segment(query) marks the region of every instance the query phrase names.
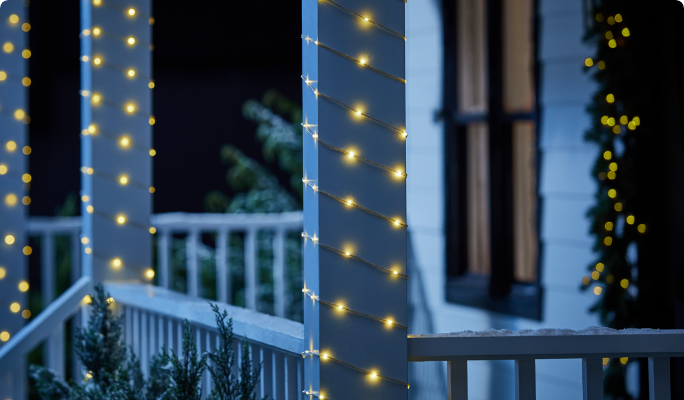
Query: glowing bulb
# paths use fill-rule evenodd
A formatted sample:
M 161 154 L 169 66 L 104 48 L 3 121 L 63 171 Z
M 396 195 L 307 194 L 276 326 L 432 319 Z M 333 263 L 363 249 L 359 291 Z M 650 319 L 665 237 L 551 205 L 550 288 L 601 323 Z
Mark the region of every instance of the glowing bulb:
M 635 217 L 633 215 L 629 215 L 626 219 L 626 222 L 631 225 L 633 225 L 635 221 Z
M 619 212 L 622 211 L 623 206 L 621 202 L 620 204 L 619 202 L 615 204 L 614 209 Z
M 151 234 L 155 234 L 156 232 L 156 228 L 152 227 L 149 228 L 149 233 Z
M 397 170 L 396 173 L 397 176 L 402 177 L 403 175 L 401 171 L 402 170 Z
M 397 275 L 399 273 L 397 271 L 393 271 L 393 274 Z
M 24 77 L 22 80 L 22 85 L 26 87 L 30 86 L 31 84 L 31 79 L 27 77 Z
M 134 113 L 136 110 L 136 108 L 134 104 L 132 103 L 128 103 L 125 107 L 125 111 L 130 114 Z
M 345 253 L 346 256 L 350 256 L 350 253 L 349 252 L 345 252 Z
M 151 125 L 155 125 L 156 121 L 155 117 L 153 116 L 152 115 L 149 119 L 149 124 Z
M 29 286 L 28 282 L 24 281 L 21 281 L 18 286 L 18 288 L 21 292 L 25 292 L 29 290 Z
M 366 64 L 366 60 L 365 58 L 361 58 L 359 62 L 361 65 L 365 65 Z
M 597 280 L 599 279 L 600 275 L 601 274 L 597 271 L 593 271 L 591 274 L 592 279 Z
M 602 292 L 602 288 L 600 286 L 596 286 L 598 287 L 595 287 L 593 291 L 595 295 L 599 296 Z
M 607 231 L 611 231 L 613 228 L 613 223 L 609 221 L 605 223 L 605 228 Z
M 3 71 L 0 71 L 0 81 L 5 81 L 7 77 L 7 73 Z
M 127 72 L 127 76 L 130 78 L 131 78 L 135 77 L 136 73 L 137 72 L 133 69 L 129 69 Z
M 131 141 L 129 137 L 128 136 L 124 136 L 120 139 L 119 143 L 122 148 L 129 148 L 131 144 Z
M 87 129 L 87 131 L 91 134 L 96 134 L 97 132 L 97 125 L 93 124 L 90 124 Z
M 6 331 L 4 331 L 0 333 L 0 340 L 4 342 L 7 342 L 10 338 L 10 334 Z
M 30 155 L 32 150 L 31 149 L 29 146 L 24 146 L 22 149 L 23 154 L 28 155 Z
M 114 258 L 111 262 L 111 263 L 114 268 L 118 268 L 121 267 L 122 263 L 121 259 L 119 258 Z
M 86 247 L 85 250 L 84 250 L 86 254 L 91 254 L 92 250 L 90 247 Z
M 618 166 L 617 163 L 613 162 L 609 164 L 609 169 L 612 171 L 616 171 L 618 170 Z
M 644 224 L 640 224 L 639 226 L 638 224 L 637 230 L 641 233 L 645 233 L 646 229 L 646 225 Z
M 150 193 L 155 193 L 156 189 L 154 187 L 150 187 L 149 190 Z
M 98 66 L 102 64 L 102 60 L 103 61 L 101 57 L 95 57 L 93 60 L 94 65 Z
M 613 239 L 609 236 L 604 239 L 604 244 L 607 246 L 613 245 L 612 244 Z
M 9 193 L 5 198 L 5 202 L 7 206 L 11 207 L 17 204 L 18 199 L 16 195 Z
M 9 152 L 13 152 L 16 148 L 17 147 L 16 142 L 12 141 L 8 141 L 6 144 L 6 148 Z
M 6 235 L 5 239 L 4 239 L 6 244 L 11 245 L 15 243 L 15 237 L 12 235 Z
M 151 90 L 152 89 L 155 87 L 155 83 L 152 79 L 148 84 L 148 86 Z
M 130 8 L 128 11 L 128 15 L 131 16 L 135 16 L 136 12 L 137 11 L 133 8 Z
M 126 220 L 126 217 L 122 215 L 120 215 L 116 218 L 116 222 L 120 225 L 121 225 L 125 224 Z
M 98 6 L 102 5 L 102 0 L 93 0 L 93 5 Z
M 10 308 L 11 312 L 15 313 L 19 312 L 21 308 L 20 304 L 15 302 L 10 305 Z
M 353 201 L 349 199 L 348 198 L 347 203 L 350 207 L 351 206 L 353 205 Z
M 608 192 L 608 196 L 611 198 L 615 198 L 617 195 L 617 193 L 615 189 L 610 189 Z
M 102 99 L 101 95 L 99 94 L 93 94 L 91 98 L 91 103 L 94 105 L 99 105 Z
M 604 61 L 600 61 L 597 65 L 600 70 L 604 70 L 606 67 L 606 65 Z
M 8 42 L 6 42 L 3 46 L 3 51 L 7 53 L 11 53 L 14 49 L 14 45 L 12 43 Z
M 370 18 L 364 18 L 366 22 L 367 21 L 368 23 L 369 19 Z
M 119 183 L 122 185 L 127 185 L 129 183 L 129 179 L 128 176 L 124 175 L 123 175 L 119 177 Z
M 359 110 L 356 111 L 357 116 L 361 116 L 362 112 Z
M 87 170 L 86 170 L 88 175 L 92 175 L 94 172 L 93 168 L 87 168 Z
M 82 31 L 83 36 L 89 36 L 91 33 L 92 32 L 88 29 L 86 29 Z
M 603 156 L 605 160 L 610 160 L 612 157 L 612 152 L 610 151 L 605 151 L 603 155 Z
M 327 354 L 323 354 L 325 355 L 322 355 L 323 360 L 324 359 L 328 359 L 329 358 Z
M 154 270 L 150 269 L 147 269 L 145 273 L 145 276 L 149 279 L 150 279 L 154 278 L 155 274 Z
M 0 164 L 0 175 L 5 175 L 7 173 L 8 169 L 6 165 L 2 164 Z
M 31 254 L 32 254 L 32 248 L 29 246 L 25 246 L 23 249 L 23 254 L 27 256 Z
M 94 209 L 92 205 L 88 205 L 86 208 L 87 212 L 90 214 L 92 214 L 94 210 Z
M 17 109 L 14 113 L 14 115 L 15 119 L 19 120 L 23 120 L 26 115 L 24 111 L 21 109 Z
M 84 236 L 81 240 L 82 244 L 88 244 L 89 242 L 89 238 L 85 237 Z
M 618 47 L 617 46 L 616 40 L 615 39 L 611 39 L 609 42 L 609 47 L 614 48 Z
M 400 225 L 400 221 L 398 220 L 396 220 L 394 221 L 395 225 Z
M 354 152 L 349 152 L 349 154 L 348 154 L 350 158 L 352 158 L 356 155 L 355 154 Z
M 9 22 L 12 24 L 17 24 L 19 22 L 19 18 L 18 15 L 14 14 L 12 14 L 9 18 Z
M 375 378 L 376 376 L 377 378 L 377 375 L 374 371 L 372 374 L 371 372 L 371 377 Z
M 156 150 L 152 149 L 150 149 L 149 154 L 151 156 L 155 156 L 156 154 Z
M 621 287 L 625 289 L 627 289 L 629 285 L 629 281 L 626 279 L 622 279 L 620 283 Z
M 93 36 L 97 37 L 101 35 L 102 31 L 101 28 L 97 27 L 94 27 L 92 31 L 93 35 Z
M 624 28 L 622 31 L 622 35 L 625 37 L 629 37 L 630 36 L 630 32 L 628 28 Z
M 22 31 L 27 32 L 29 32 L 31 28 L 30 24 L 29 23 L 26 23 L 22 24 Z
M 4 267 L 0 267 L 0 279 L 4 279 L 6 275 L 6 269 Z
M 136 43 L 136 39 L 134 37 L 130 37 L 127 39 L 127 43 L 130 45 L 134 45 Z
M 342 310 L 344 308 L 343 305 L 338 305 L 338 309 Z
M 22 199 L 22 204 L 27 205 L 29 205 L 31 202 L 31 198 L 27 196 L 24 196 Z
M 597 271 L 599 272 L 603 272 L 604 268 L 605 267 L 603 263 L 597 263 L 596 268 Z
M 613 94 L 609 94 L 606 96 L 606 100 L 607 102 L 612 104 L 615 100 L 615 96 Z
M 393 323 L 393 321 L 392 320 L 388 320 L 387 323 L 388 325 L 392 325 Z

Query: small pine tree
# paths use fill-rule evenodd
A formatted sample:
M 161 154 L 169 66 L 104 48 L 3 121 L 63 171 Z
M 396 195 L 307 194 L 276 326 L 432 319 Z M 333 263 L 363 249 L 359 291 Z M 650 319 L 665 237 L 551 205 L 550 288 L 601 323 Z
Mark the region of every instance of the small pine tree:
M 161 351 L 150 359 L 148 379 L 143 376 L 140 361 L 123 341 L 122 316 L 115 316 L 110 307 L 109 296 L 99 284 L 95 289 L 96 294 L 91 297 L 91 313 L 87 327 L 76 335 L 75 351 L 87 373 L 79 382 L 64 383 L 51 371 L 41 366 L 31 365 L 31 376 L 41 400 L 200 400 L 202 395 L 202 376 L 207 368 L 214 380 L 214 387 L 208 398 L 212 400 L 257 400 L 255 392 L 261 371 L 261 364 L 253 366 L 248 344 L 244 342 L 242 363 L 239 369 L 239 379 L 232 372 L 235 361 L 233 324 L 226 311 L 221 312 L 216 305 L 210 305 L 215 314 L 221 345 L 209 353 L 199 354 L 190 323 L 185 320 L 181 356 L 162 347 Z M 212 361 L 211 366 L 207 362 L 208 358 Z
M 233 322 L 225 310 L 221 313 L 217 305 L 210 304 L 215 314 L 216 323 L 219 333 L 220 345 L 208 354 L 211 363 L 209 370 L 213 379 L 214 387 L 207 400 L 257 400 L 255 390 L 259 381 L 262 365 L 261 362 L 252 368 L 253 362 L 247 341 L 243 341 L 243 360 L 239 368 L 240 380 L 232 374 L 236 359 L 234 348 Z

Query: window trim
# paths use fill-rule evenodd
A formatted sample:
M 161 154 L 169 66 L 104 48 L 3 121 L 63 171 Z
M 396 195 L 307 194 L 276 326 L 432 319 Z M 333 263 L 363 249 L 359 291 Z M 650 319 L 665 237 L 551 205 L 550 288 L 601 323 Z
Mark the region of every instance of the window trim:
M 488 111 L 483 114 L 463 114 L 459 112 L 457 68 L 458 64 L 457 9 L 457 0 L 443 1 L 444 52 L 443 93 L 443 109 L 440 115 L 444 120 L 445 136 L 445 178 L 446 197 L 445 201 L 446 231 L 446 302 L 461 304 L 538 320 L 542 319 L 543 288 L 541 284 L 543 245 L 541 238 L 541 212 L 543 205 L 540 190 L 540 162 L 542 155 L 540 145 L 540 116 L 541 112 L 540 93 L 539 29 L 540 25 L 539 0 L 532 0 L 533 14 L 533 55 L 534 111 L 527 113 L 505 113 L 503 103 L 503 0 L 486 0 L 487 46 Z M 506 175 L 497 171 L 497 166 L 510 160 L 512 156 L 511 147 L 506 145 L 512 141 L 512 123 L 518 120 L 534 121 L 536 147 L 535 155 L 537 256 L 537 273 L 535 282 L 521 283 L 514 281 L 514 251 L 512 206 L 490 201 L 490 242 L 491 276 L 479 277 L 467 274 L 467 218 L 465 184 L 465 131 L 468 123 L 485 122 L 489 123 L 490 141 L 490 199 L 513 196 L 512 178 L 505 183 Z M 452 176 L 460 189 L 452 189 Z M 501 221 L 506 221 L 505 229 L 500 229 Z M 457 214 L 452 214 L 452 210 L 458 210 Z M 457 154 L 451 152 L 455 147 Z M 498 140 L 492 140 L 496 134 Z

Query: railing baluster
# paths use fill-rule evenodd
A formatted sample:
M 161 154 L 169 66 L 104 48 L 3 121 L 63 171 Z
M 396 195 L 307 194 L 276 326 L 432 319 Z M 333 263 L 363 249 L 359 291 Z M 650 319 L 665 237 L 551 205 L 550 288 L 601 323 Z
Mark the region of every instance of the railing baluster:
M 276 231 L 273 243 L 273 255 L 274 253 L 273 268 L 274 294 L 274 303 L 275 315 L 281 317 L 285 317 L 285 265 L 285 257 L 286 253 L 285 244 L 285 234 L 283 229 L 278 229 Z
M 285 383 L 284 381 L 285 389 L 285 400 L 295 400 L 299 399 L 299 395 L 301 392 L 299 388 L 298 357 L 287 355 L 285 358 Z
M 276 400 L 284 400 L 286 396 L 285 388 L 286 360 L 283 353 L 277 351 L 273 351 L 273 398 Z
M 648 363 L 649 369 L 649 400 L 671 400 L 670 375 L 670 359 L 667 357 L 649 357 Z
M 187 291 L 189 296 L 198 296 L 199 290 L 198 277 L 199 279 L 198 257 L 197 253 L 198 239 L 199 235 L 197 229 L 191 229 L 186 239 L 187 274 Z
M 169 288 L 170 280 L 170 249 L 169 244 L 170 232 L 165 229 L 160 231 L 157 239 L 158 261 L 157 271 L 159 276 L 158 281 L 159 286 L 166 288 Z
M 156 321 L 157 317 L 156 314 L 149 313 L 149 349 L 148 353 L 150 358 L 157 353 L 157 349 L 156 342 L 157 338 L 156 331 Z
M 52 232 L 48 230 L 42 234 L 41 243 L 41 288 L 43 304 L 44 309 L 54 300 L 55 296 L 56 269 L 54 251 L 54 236 Z M 43 353 L 46 360 L 46 365 L 56 373 L 59 377 L 65 377 L 64 370 L 65 365 L 64 360 L 64 324 L 60 324 L 46 341 Z
M 256 247 L 256 231 L 252 229 L 246 231 L 245 236 L 244 253 L 245 273 L 245 303 L 248 309 L 257 310 L 257 284 Z
M 515 360 L 515 400 L 536 400 L 536 382 L 535 359 L 526 359 L 524 360 Z
M 131 306 L 125 306 L 124 308 L 123 306 L 124 317 L 124 321 L 125 339 L 126 343 L 132 343 L 132 315 L 131 317 L 132 311 L 130 307 Z
M 177 354 L 180 354 L 182 351 L 183 331 L 183 322 L 179 320 L 178 322 L 177 320 Z
M 173 339 L 174 321 L 171 317 L 168 320 L 168 330 L 167 328 L 168 339 L 167 344 L 168 342 L 168 350 L 170 351 L 174 348 L 173 343 Z
M 132 346 L 135 353 L 140 357 L 140 337 L 139 314 L 139 310 L 136 308 L 134 308 L 132 314 L 132 340 L 133 341 L 129 342 Z
M 583 391 L 583 400 L 603 400 L 603 366 L 601 358 L 582 359 L 582 369 Z
M 158 338 L 159 338 L 157 346 L 157 353 L 160 353 L 162 348 L 165 344 L 164 339 L 164 326 L 165 318 L 159 314 L 158 319 Z M 168 345 L 167 348 L 168 350 Z
M 205 336 L 205 351 L 207 352 L 211 352 L 214 347 L 211 345 L 212 341 L 211 339 L 212 333 L 211 331 L 207 330 L 206 329 Z M 207 388 L 206 393 L 209 393 L 211 390 L 213 385 L 212 380 L 211 374 L 207 371 L 206 373 L 205 371 L 206 381 L 206 386 Z
M 217 285 L 217 298 L 219 302 L 229 303 L 231 287 L 231 279 L 228 262 L 228 244 L 229 232 L 222 228 L 218 233 L 216 240 L 216 253 Z
M 467 362 L 466 360 L 454 360 L 447 363 L 448 395 L 448 400 L 468 400 L 468 385 Z
M 141 310 L 140 315 L 140 326 L 141 328 L 139 357 L 140 359 L 143 376 L 147 377 L 148 373 L 147 374 L 148 368 L 147 369 L 149 353 L 150 355 L 148 344 L 148 319 L 149 315 L 147 311 Z
M 70 260 L 70 274 L 71 284 L 75 283 L 81 276 L 80 251 L 80 245 L 81 245 L 79 237 L 80 231 L 75 231 L 70 233 L 70 243 L 71 247 Z
M 252 361 L 252 368 L 257 368 L 262 361 L 263 363 L 262 352 L 261 347 L 253 343 L 249 343 L 251 359 Z M 262 368 L 259 378 L 259 384 L 255 388 L 255 393 L 257 398 L 261 398 L 264 397 L 264 368 Z M 242 362 L 247 362 L 248 360 L 245 353 L 243 355 Z
M 274 383 L 274 373 L 275 367 L 274 363 L 273 352 L 270 348 L 262 347 L 261 354 L 262 354 L 263 372 L 262 374 L 263 384 L 262 384 L 264 392 L 263 391 L 262 396 L 269 396 L 269 398 L 274 399 L 275 398 Z M 276 398 L 275 400 L 281 400 Z

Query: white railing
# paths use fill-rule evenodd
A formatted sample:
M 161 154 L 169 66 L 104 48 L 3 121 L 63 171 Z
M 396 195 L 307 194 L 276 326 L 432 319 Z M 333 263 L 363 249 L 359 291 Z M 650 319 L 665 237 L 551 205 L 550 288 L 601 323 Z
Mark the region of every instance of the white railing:
M 205 300 L 171 291 L 160 287 L 131 284 L 107 284 L 105 288 L 114 299 L 115 303 L 124 314 L 125 338 L 141 361 L 142 370 L 146 371 L 150 358 L 164 346 L 179 354 L 181 349 L 183 321 L 187 319 L 193 329 L 198 349 L 200 353 L 212 350 L 218 345 L 218 339 L 214 314 Z M 242 340 L 247 340 L 251 350 L 252 359 L 255 364 L 262 363 L 263 367 L 260 378 L 260 384 L 257 388 L 257 399 L 268 395 L 271 400 L 303 400 L 303 360 L 301 354 L 304 348 L 303 325 L 300 323 L 242 308 L 216 302 L 221 310 L 227 310 L 233 321 L 235 335 Z M 210 374 L 206 371 L 202 382 L 204 395 L 210 392 L 212 384 Z M 235 342 L 235 347 L 239 362 L 243 362 L 241 343 Z
M 258 293 L 257 249 L 256 240 L 258 231 L 274 231 L 273 252 L 274 311 L 276 316 L 285 317 L 286 301 L 285 268 L 285 235 L 292 231 L 301 231 L 303 222 L 303 212 L 288 212 L 279 214 L 194 214 L 178 213 L 158 214 L 152 216 L 152 224 L 157 230 L 158 262 L 159 286 L 169 288 L 170 282 L 170 239 L 174 233 L 187 234 L 186 243 L 187 271 L 187 293 L 192 296 L 198 296 L 199 290 L 198 245 L 202 233 L 216 233 L 216 245 L 215 259 L 217 275 L 217 298 L 219 302 L 229 303 L 231 283 L 228 263 L 229 255 L 228 240 L 230 233 L 244 233 L 245 295 L 246 308 L 256 310 Z
M 552 335 L 535 332 L 525 334 L 493 332 L 408 336 L 408 362 L 447 361 L 449 400 L 468 400 L 468 361 L 483 360 L 515 360 L 515 400 L 536 400 L 536 382 L 535 359 L 582 359 L 583 400 L 603 400 L 603 358 L 631 357 L 636 358 L 649 358 L 649 382 L 650 400 L 670 400 L 670 357 L 684 357 L 684 330 L 663 331 L 643 330 L 613 331 L 601 328 L 577 332 L 557 332 Z

